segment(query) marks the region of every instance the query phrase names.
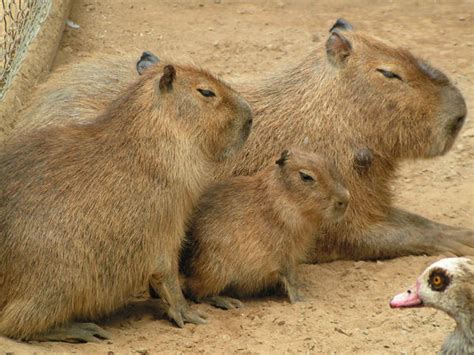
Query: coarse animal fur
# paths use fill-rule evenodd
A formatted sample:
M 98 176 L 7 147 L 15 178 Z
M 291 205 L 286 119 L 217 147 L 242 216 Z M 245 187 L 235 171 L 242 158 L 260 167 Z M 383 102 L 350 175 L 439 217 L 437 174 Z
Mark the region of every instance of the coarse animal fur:
M 211 185 L 200 200 L 191 223 L 191 228 L 182 261 L 186 275 L 186 291 L 199 301 L 206 301 L 223 308 L 239 306 L 240 302 L 227 297 L 219 296 L 222 291 L 230 290 L 239 297 L 253 295 L 280 284 L 285 290 L 291 302 L 296 302 L 299 298 L 295 283 L 296 266 L 308 260 L 314 248 L 316 234 L 321 222 L 333 223 L 343 216 L 349 202 L 349 195 L 332 165 L 322 156 L 294 148 L 283 152 L 277 161 L 253 176 L 241 176 Z
M 2 145 L 0 152 L 0 334 L 19 339 L 82 341 L 91 340 L 98 330 L 75 324 L 67 328 L 69 322 L 77 320 L 95 320 L 125 304 L 133 293 L 141 290 L 151 277 L 157 291 L 169 305 L 168 313 L 179 325 L 192 316 L 181 293 L 178 281 L 178 259 L 186 222 L 201 192 L 209 180 L 216 163 L 231 155 L 241 147 L 249 134 L 252 117 L 249 105 L 239 94 L 207 72 L 193 67 L 169 65 L 160 65 L 151 69 L 127 88 L 96 118 L 84 123 L 71 122 L 28 131 L 11 138 Z M 203 89 L 214 94 L 203 96 Z
M 219 170 L 218 177 L 252 174 L 262 168 L 269 159 L 287 146 L 304 145 L 310 150 L 320 152 L 332 159 L 339 173 L 343 177 L 352 196 L 352 202 L 342 223 L 321 226 L 320 239 L 314 254 L 314 261 L 325 261 L 337 259 L 378 259 L 413 254 L 453 253 L 457 255 L 474 255 L 474 234 L 472 230 L 447 226 L 394 207 L 390 187 L 400 163 L 405 160 L 436 157 L 448 153 L 466 118 L 466 104 L 460 92 L 441 71 L 434 68 L 405 49 L 393 46 L 367 33 L 356 31 L 345 21 L 338 21 L 331 29 L 326 42 L 318 46 L 305 58 L 295 65 L 269 76 L 263 80 L 240 85 L 239 89 L 250 102 L 254 111 L 254 131 L 244 150 Z M 41 92 L 22 121 L 28 126 L 59 122 L 64 116 L 74 119 L 75 113 L 101 109 L 96 97 L 105 93 L 112 100 L 116 91 L 136 75 L 134 63 L 130 62 L 128 75 L 115 70 L 114 59 L 109 58 L 101 61 L 90 61 L 75 65 L 67 74 L 53 74 L 50 81 L 40 88 Z M 370 169 L 361 169 L 352 154 L 364 147 L 372 152 Z M 54 107 L 55 112 L 47 113 L 45 107 Z M 58 96 L 62 90 L 67 90 L 64 96 Z

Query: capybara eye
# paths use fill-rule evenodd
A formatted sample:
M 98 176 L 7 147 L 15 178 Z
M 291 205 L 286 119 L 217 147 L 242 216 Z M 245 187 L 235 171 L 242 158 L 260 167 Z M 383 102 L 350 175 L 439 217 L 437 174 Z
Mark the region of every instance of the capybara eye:
M 397 79 L 402 81 L 402 78 L 397 74 L 387 70 L 381 69 L 377 69 L 377 71 L 383 74 L 386 78 L 393 79 Z
M 307 182 L 314 181 L 314 178 L 311 176 L 307 174 L 300 171 L 299 173 L 300 175 L 301 180 Z
M 204 89 L 197 89 L 201 94 L 202 95 L 206 97 L 214 97 L 216 96 L 214 92 L 210 90 Z

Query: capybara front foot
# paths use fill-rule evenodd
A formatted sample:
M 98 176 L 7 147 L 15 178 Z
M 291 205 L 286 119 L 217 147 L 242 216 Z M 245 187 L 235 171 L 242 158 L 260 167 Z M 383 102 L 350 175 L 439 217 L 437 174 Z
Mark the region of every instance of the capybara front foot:
M 161 278 L 156 274 L 150 278 L 149 286 L 150 288 L 150 294 L 153 298 L 159 296 L 164 302 L 166 306 L 165 311 L 168 317 L 176 323 L 178 327 L 183 328 L 185 323 L 202 324 L 206 324 L 207 315 L 201 312 L 192 310 L 183 295 L 178 280 L 178 276 L 172 277 Z
M 207 315 L 203 312 L 192 310 L 187 303 L 175 306 L 169 306 L 166 312 L 169 318 L 173 320 L 178 326 L 178 327 L 183 328 L 185 323 L 202 324 L 207 324 Z
M 352 254 L 348 255 L 341 250 L 338 251 L 338 258 L 343 259 L 348 259 L 355 256 L 358 259 L 368 260 L 388 258 L 410 255 L 437 255 L 442 254 L 446 256 L 474 256 L 474 230 L 461 227 L 450 226 L 432 221 L 420 216 L 398 208 L 392 208 L 386 221 L 374 226 L 360 237 L 358 247 L 349 248 Z
M 227 310 L 242 308 L 243 307 L 243 303 L 239 300 L 234 298 L 223 296 L 211 296 L 207 297 L 203 297 L 198 300 L 200 302 L 209 304 L 215 307 Z
M 444 244 L 439 248 L 443 251 L 450 253 L 449 252 L 456 256 L 474 256 L 474 231 L 469 229 L 460 228 L 458 229 L 453 229 L 444 239 Z
M 293 287 L 292 289 L 286 289 L 289 301 L 292 304 L 303 301 L 303 298 L 299 293 L 297 289 Z
M 110 338 L 110 334 L 100 327 L 93 323 L 72 323 L 51 330 L 33 337 L 31 340 L 40 341 L 59 341 L 71 343 L 76 343 L 99 342 L 99 340 L 108 339 Z
M 291 304 L 302 301 L 303 297 L 299 294 L 298 290 L 294 284 L 294 281 L 290 281 L 290 278 L 289 278 L 285 276 L 281 276 L 281 281 L 284 287 L 289 300 Z

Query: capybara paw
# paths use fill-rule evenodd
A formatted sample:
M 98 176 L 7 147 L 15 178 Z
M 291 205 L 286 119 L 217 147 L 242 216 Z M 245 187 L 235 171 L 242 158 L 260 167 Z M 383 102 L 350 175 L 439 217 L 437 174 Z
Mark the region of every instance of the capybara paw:
M 201 299 L 201 302 L 207 303 L 215 307 L 227 310 L 242 308 L 243 307 L 243 303 L 239 300 L 234 298 L 222 296 L 212 296 Z
M 304 301 L 304 299 L 300 294 L 296 292 L 295 294 L 290 294 L 288 295 L 290 303 L 293 304 L 295 303 Z
M 174 307 L 169 307 L 167 311 L 168 316 L 176 323 L 178 327 L 183 328 L 185 323 L 202 324 L 207 324 L 206 317 L 208 316 L 201 312 L 193 311 L 187 304 L 182 306 Z
M 184 321 L 188 323 L 199 324 L 205 324 L 207 323 L 207 319 L 208 317 L 206 313 L 196 310 L 194 311 L 190 309 L 189 309 L 185 312 L 183 312 L 183 317 Z
M 59 328 L 55 328 L 45 333 L 38 335 L 31 340 L 42 341 L 61 341 L 71 343 L 76 343 L 99 342 L 99 340 L 108 339 L 110 338 L 110 334 L 100 327 L 93 323 L 73 323 Z
M 469 229 L 459 229 L 452 232 L 442 238 L 438 244 L 438 248 L 440 252 L 444 254 L 448 254 L 454 256 L 474 256 L 474 231 Z

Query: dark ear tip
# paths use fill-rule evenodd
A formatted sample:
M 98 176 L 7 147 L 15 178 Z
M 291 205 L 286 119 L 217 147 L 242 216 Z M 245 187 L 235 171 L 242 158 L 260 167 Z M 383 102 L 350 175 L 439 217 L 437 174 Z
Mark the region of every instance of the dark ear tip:
M 160 90 L 164 90 L 168 91 L 172 89 L 172 84 L 176 77 L 176 70 L 174 66 L 172 65 L 165 65 L 163 69 L 163 74 L 160 80 L 159 85 Z
M 374 158 L 373 152 L 368 148 L 360 148 L 356 153 L 354 158 L 354 162 L 355 168 L 359 170 L 360 171 L 366 171 L 372 165 Z
M 338 18 L 335 23 L 330 29 L 329 32 L 332 32 L 337 29 L 342 30 L 349 31 L 353 30 L 353 27 L 349 22 L 342 18 Z
M 141 56 L 141 60 L 142 59 L 146 57 L 155 57 L 155 56 L 152 52 L 148 51 L 143 51 Z
M 160 59 L 151 52 L 149 51 L 143 51 L 141 56 L 139 60 L 137 61 L 136 66 L 137 72 L 141 75 L 148 68 L 156 63 L 160 62 Z
M 275 162 L 275 163 L 280 166 L 283 166 L 288 159 L 288 158 L 290 154 L 289 150 L 284 150 L 281 154 L 280 158 Z
M 176 76 L 176 70 L 174 66 L 172 65 L 166 65 L 163 70 L 164 74 L 164 75 L 168 75 L 172 77 L 173 80 Z

